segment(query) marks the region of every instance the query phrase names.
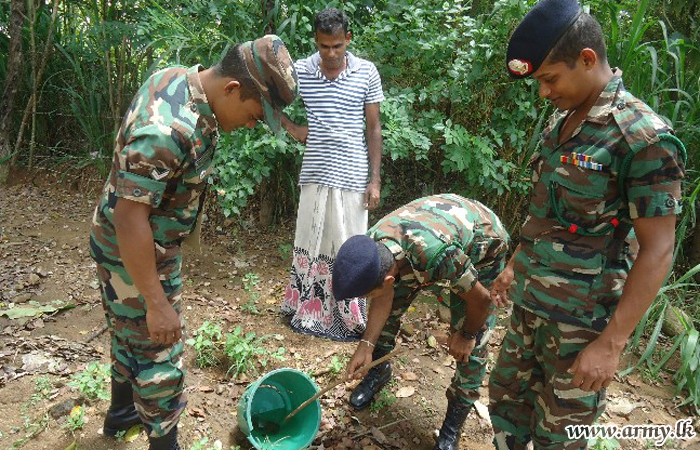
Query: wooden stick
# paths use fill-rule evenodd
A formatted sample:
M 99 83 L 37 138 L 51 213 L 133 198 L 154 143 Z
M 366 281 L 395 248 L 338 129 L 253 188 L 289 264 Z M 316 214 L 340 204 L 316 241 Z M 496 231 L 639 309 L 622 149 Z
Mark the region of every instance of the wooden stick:
M 316 400 L 330 390 L 347 381 L 345 378 L 341 377 L 340 379 L 327 386 L 303 403 L 293 411 L 286 416 L 282 423 L 286 422 L 300 411 Z M 405 350 L 400 348 L 395 350 L 384 356 L 358 369 L 359 372 L 365 372 L 404 351 Z

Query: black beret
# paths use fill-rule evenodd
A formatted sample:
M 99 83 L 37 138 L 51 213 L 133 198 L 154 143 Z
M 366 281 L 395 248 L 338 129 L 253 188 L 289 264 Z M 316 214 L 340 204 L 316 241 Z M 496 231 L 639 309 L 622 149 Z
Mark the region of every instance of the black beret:
M 338 301 L 366 295 L 379 284 L 380 260 L 377 244 L 373 239 L 365 235 L 356 235 L 345 241 L 339 249 L 333 266 L 332 283 L 333 294 Z
M 507 68 L 511 77 L 518 79 L 528 77 L 538 69 L 561 37 L 571 26 L 580 15 L 582 11 L 577 0 L 541 0 L 527 13 L 514 32 L 509 41 L 506 58 Z

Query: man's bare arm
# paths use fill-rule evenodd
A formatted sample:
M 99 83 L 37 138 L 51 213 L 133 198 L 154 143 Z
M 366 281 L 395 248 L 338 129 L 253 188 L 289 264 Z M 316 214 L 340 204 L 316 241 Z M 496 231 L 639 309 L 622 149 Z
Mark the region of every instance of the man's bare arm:
M 380 111 L 380 103 L 365 104 L 366 130 L 366 138 L 368 150 L 370 166 L 370 180 L 365 195 L 365 203 L 367 209 L 373 209 L 379 206 L 381 185 L 381 164 L 382 142 Z
M 568 372 L 575 374 L 571 384 L 584 390 L 597 391 L 608 386 L 614 376 L 619 364 L 619 359 L 629 337 L 655 298 L 667 275 L 672 262 L 675 239 L 675 231 L 676 215 L 634 219 L 633 225 L 640 247 L 639 254 L 632 267 L 622 293 L 618 306 L 610 321 L 599 337 L 589 344 L 578 356 Z

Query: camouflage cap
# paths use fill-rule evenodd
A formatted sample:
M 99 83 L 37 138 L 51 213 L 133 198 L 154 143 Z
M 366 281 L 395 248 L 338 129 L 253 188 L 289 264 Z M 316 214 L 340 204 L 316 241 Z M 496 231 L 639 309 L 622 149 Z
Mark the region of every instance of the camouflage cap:
M 298 82 L 292 59 L 283 41 L 277 35 L 267 35 L 261 38 L 241 44 L 240 50 L 251 78 L 260 92 L 266 122 L 275 132 L 279 132 L 281 125 L 281 109 L 292 103 L 298 93 Z

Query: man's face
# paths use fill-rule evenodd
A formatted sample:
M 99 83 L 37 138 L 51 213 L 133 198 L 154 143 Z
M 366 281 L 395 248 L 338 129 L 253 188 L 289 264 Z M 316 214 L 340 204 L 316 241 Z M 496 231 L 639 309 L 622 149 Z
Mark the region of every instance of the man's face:
M 262 104 L 260 98 L 252 98 L 240 101 L 240 89 L 235 88 L 231 90 L 227 90 L 222 102 L 219 104 L 214 112 L 219 125 L 224 132 L 229 132 L 242 127 L 254 128 L 258 122 L 264 119 L 264 114 Z
M 549 99 L 555 107 L 560 111 L 576 109 L 583 104 L 590 95 L 593 88 L 592 78 L 589 71 L 585 69 L 580 57 L 576 62 L 573 68 L 569 67 L 565 62 L 550 63 L 546 60 L 533 75 L 533 78 L 537 80 L 539 84 L 539 97 Z
M 315 33 L 315 42 L 322 60 L 323 66 L 328 69 L 338 69 L 343 67 L 345 60 L 346 50 L 351 38 L 351 32 L 345 33 L 342 28 L 338 28 L 334 34 L 327 34 L 319 32 Z

